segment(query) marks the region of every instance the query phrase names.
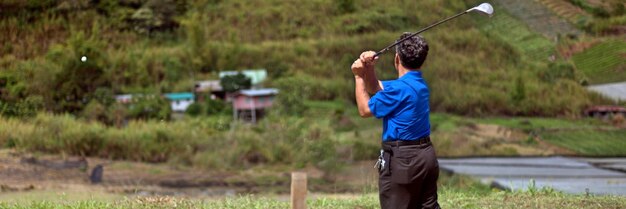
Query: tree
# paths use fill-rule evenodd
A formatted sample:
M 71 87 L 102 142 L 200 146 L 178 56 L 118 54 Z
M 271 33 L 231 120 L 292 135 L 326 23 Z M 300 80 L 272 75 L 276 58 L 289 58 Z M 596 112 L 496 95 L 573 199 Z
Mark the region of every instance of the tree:
M 66 44 L 53 46 L 47 54 L 45 59 L 52 64 L 48 69 L 42 69 L 53 71 L 52 79 L 46 89 L 39 89 L 47 92 L 39 92 L 49 98 L 48 103 L 52 110 L 59 112 L 68 112 L 75 113 L 81 111 L 90 100 L 96 98 L 96 90 L 100 88 L 110 88 L 110 84 L 105 75 L 104 66 L 106 62 L 106 54 L 102 51 L 106 45 L 96 37 L 99 30 L 93 30 L 91 36 L 87 37 L 82 31 L 76 32 L 70 37 Z M 87 56 L 87 61 L 81 61 L 81 56 Z M 98 92 L 99 94 L 105 92 Z
M 225 76 L 220 79 L 220 83 L 224 90 L 224 91 L 232 93 L 243 89 L 249 89 L 251 86 L 251 79 L 241 73 L 238 73 L 238 74 L 230 76 Z
M 179 15 L 184 13 L 186 9 L 186 4 L 185 0 L 149 0 L 139 9 L 131 16 L 132 21 L 133 19 L 134 28 L 141 33 L 149 33 L 155 30 L 171 30 L 176 28 L 180 24 L 176 21 L 175 17 Z

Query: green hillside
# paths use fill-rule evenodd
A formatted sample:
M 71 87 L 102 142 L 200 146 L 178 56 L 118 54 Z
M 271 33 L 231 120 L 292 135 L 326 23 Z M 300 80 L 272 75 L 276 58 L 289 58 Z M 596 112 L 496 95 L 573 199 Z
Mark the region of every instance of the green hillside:
M 578 69 L 588 77 L 591 83 L 602 83 L 621 82 L 626 81 L 626 41 L 618 39 L 609 39 L 594 45 L 580 53 L 573 55 L 572 59 Z
M 100 98 L 122 93 L 158 93 L 190 90 L 196 80 L 215 78 L 218 71 L 265 67 L 271 76 L 267 86 L 289 87 L 297 84 L 304 89 L 320 89 L 303 95 L 307 100 L 343 100 L 352 102 L 352 81 L 348 66 L 363 50 L 377 50 L 392 42 L 404 31 L 415 31 L 431 23 L 464 10 L 479 2 L 454 0 L 436 1 L 400 1 L 390 2 L 341 0 L 289 1 L 267 0 L 252 1 L 178 0 L 127 0 L 116 2 L 66 1 L 3 1 L 1 7 L 11 8 L 0 21 L 0 41 L 6 44 L 0 48 L 0 87 L 5 114 L 17 115 L 28 110 L 79 113 L 84 112 L 87 105 L 111 109 L 110 104 Z M 550 63 L 544 57 L 554 50 L 554 43 L 537 35 L 496 6 L 496 16 L 492 19 L 474 14 L 455 20 L 423 34 L 432 47 L 424 70 L 432 90 L 432 108 L 437 111 L 476 115 L 576 115 L 591 102 L 588 95 L 577 83 L 571 65 L 561 61 Z M 392 54 L 383 56 L 378 67 L 378 75 L 385 79 L 394 78 Z M 288 97 L 302 92 L 287 90 L 280 97 Z M 85 64 L 79 61 L 82 54 L 90 58 Z
M 623 72 L 626 67 L 626 63 L 624 58 L 626 43 L 624 27 L 626 24 L 626 2 L 618 0 L 604 0 L 600 1 L 592 0 L 536 0 L 558 15 L 587 33 L 582 36 L 577 33 L 578 39 L 561 41 L 561 55 L 571 61 L 579 72 L 584 76 L 579 79 L 583 82 L 591 84 L 597 84 L 626 81 L 626 74 Z

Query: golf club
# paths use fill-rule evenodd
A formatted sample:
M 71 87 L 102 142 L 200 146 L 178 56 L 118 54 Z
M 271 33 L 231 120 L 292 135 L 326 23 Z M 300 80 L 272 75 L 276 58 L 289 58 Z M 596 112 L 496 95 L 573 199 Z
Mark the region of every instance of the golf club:
M 431 25 L 416 32 L 411 35 L 404 38 L 386 47 L 375 54 L 374 57 L 377 57 L 391 48 L 416 35 L 427 30 L 443 23 L 460 16 L 473 11 L 477 11 L 484 14 L 488 15 L 490 17 L 492 16 L 494 11 L 492 6 L 488 3 L 482 3 L 482 4 L 455 15 L 447 18 Z

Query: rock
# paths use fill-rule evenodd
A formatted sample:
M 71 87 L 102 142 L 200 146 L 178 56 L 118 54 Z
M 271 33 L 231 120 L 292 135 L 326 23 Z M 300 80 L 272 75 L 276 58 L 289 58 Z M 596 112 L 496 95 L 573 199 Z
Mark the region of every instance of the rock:
M 91 183 L 95 184 L 100 183 L 102 182 L 103 172 L 103 166 L 100 164 L 98 164 L 92 171 L 90 177 L 90 179 Z

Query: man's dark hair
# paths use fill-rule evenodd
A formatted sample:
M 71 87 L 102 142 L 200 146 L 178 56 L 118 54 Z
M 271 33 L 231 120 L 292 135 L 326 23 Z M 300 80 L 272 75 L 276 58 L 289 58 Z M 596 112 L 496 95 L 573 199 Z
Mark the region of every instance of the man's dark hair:
M 427 42 L 422 36 L 416 35 L 404 41 L 396 46 L 396 52 L 399 56 L 401 64 L 405 67 L 409 69 L 419 69 L 423 64 L 427 56 L 429 48 Z M 397 41 L 413 34 L 405 31 L 400 37 Z

